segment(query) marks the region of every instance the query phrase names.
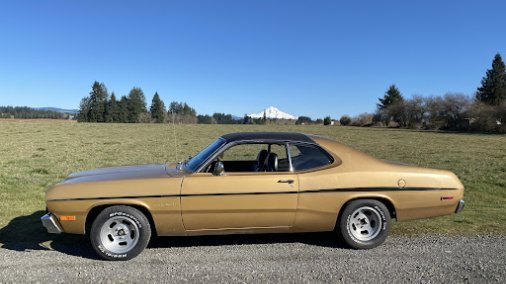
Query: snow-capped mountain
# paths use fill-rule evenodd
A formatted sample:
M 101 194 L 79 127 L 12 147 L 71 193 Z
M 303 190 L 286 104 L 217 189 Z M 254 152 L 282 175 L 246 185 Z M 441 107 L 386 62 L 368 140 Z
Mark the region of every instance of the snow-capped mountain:
M 269 107 L 262 111 L 257 113 L 254 113 L 247 115 L 253 118 L 263 118 L 265 112 L 266 117 L 269 119 L 291 119 L 296 120 L 298 117 L 295 116 L 284 112 L 275 107 L 271 106 L 269 106 Z

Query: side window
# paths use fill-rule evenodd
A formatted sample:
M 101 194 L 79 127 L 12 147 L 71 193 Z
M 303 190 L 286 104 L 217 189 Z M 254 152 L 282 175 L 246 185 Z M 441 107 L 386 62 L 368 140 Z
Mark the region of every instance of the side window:
M 292 165 L 295 171 L 300 171 L 312 169 L 322 167 L 330 164 L 334 161 L 331 156 L 318 147 L 310 145 L 300 144 L 290 144 L 289 148 L 292 161 Z
M 228 149 L 224 152 L 221 158 L 222 161 L 256 161 L 258 153 L 262 150 L 267 148 L 267 144 L 239 144 Z
M 221 154 L 220 159 L 223 163 L 226 172 L 283 172 L 290 171 L 290 165 L 285 144 L 275 144 L 254 143 L 250 144 L 241 144 L 230 147 Z M 211 168 L 207 171 L 212 171 L 212 165 Z

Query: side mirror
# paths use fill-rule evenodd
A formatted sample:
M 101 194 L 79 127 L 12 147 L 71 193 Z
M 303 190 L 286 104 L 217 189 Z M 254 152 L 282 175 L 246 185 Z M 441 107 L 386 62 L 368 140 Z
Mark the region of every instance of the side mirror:
M 214 177 L 215 176 L 220 176 L 224 175 L 224 166 L 223 162 L 219 161 L 218 160 L 215 164 L 213 172 Z

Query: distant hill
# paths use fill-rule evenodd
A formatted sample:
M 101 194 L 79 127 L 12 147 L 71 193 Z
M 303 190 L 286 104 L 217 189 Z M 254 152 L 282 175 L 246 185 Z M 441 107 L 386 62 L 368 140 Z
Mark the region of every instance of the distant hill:
M 40 107 L 34 109 L 46 111 L 51 111 L 61 113 L 65 113 L 74 115 L 78 115 L 76 114 L 80 111 L 77 109 L 65 109 L 53 107 Z

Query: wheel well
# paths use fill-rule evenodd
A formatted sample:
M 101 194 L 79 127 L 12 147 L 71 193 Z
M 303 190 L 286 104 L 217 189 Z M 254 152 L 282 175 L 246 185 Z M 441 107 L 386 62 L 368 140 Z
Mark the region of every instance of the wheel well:
M 391 202 L 391 201 L 385 198 L 377 197 L 358 197 L 360 198 L 356 198 L 348 200 L 341 208 L 336 221 L 336 227 L 339 222 L 342 213 L 346 207 L 349 203 L 356 200 L 369 199 L 378 201 L 383 203 L 387 208 L 391 217 L 392 218 L 396 218 L 396 211 L 394 206 Z
M 91 229 L 92 224 L 95 219 L 104 209 L 112 206 L 116 206 L 120 205 L 127 206 L 134 208 L 140 211 L 145 215 L 148 220 L 150 224 L 151 230 L 153 235 L 157 235 L 156 228 L 151 214 L 148 209 L 143 206 L 138 205 L 126 204 L 109 204 L 105 205 L 100 205 L 92 208 L 88 213 L 86 217 L 85 228 L 85 233 L 87 234 Z

